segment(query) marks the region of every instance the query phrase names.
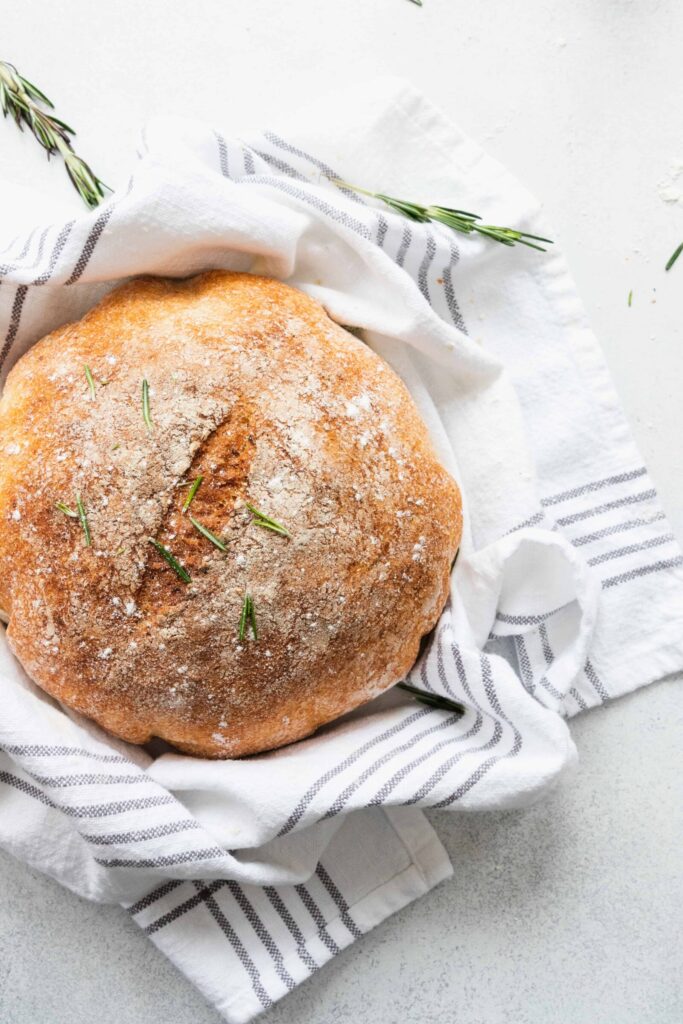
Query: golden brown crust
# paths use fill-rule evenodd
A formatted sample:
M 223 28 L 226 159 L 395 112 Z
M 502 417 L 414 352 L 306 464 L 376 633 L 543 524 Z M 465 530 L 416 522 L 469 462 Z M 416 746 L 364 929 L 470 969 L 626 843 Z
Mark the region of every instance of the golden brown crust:
M 216 271 L 187 280 L 140 279 L 115 290 L 81 320 L 40 340 L 13 368 L 0 401 L 0 606 L 9 614 L 8 639 L 30 676 L 46 691 L 122 738 L 138 744 L 159 736 L 187 753 L 210 757 L 238 756 L 268 749 L 299 739 L 402 679 L 417 655 L 419 640 L 434 626 L 448 593 L 449 570 L 461 535 L 461 508 L 459 490 L 435 457 L 424 426 L 402 382 L 378 356 L 332 321 L 312 298 L 272 279 Z M 190 510 L 195 518 L 224 540 L 225 554 L 199 533 L 181 510 L 191 482 L 199 473 L 205 477 Z M 237 627 L 246 592 L 253 596 L 260 637 L 240 642 Z M 291 540 L 257 527 L 245 506 L 248 501 L 289 528 Z M 191 574 L 191 584 L 183 583 L 154 550 L 148 537 L 165 543 Z M 93 537 L 88 548 L 80 524 L 55 508 L 57 500 L 74 508 L 80 493 Z M 142 378 L 149 380 L 152 431 L 145 426 L 141 403 Z M 92 368 L 97 397 L 90 397 L 83 364 Z

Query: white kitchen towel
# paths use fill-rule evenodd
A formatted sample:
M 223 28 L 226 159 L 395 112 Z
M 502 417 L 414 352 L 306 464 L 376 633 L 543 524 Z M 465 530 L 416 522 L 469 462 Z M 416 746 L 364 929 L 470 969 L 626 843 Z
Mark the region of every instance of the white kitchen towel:
M 337 184 L 339 178 L 391 194 L 474 209 L 493 222 L 519 225 L 543 235 L 536 203 L 515 181 L 406 84 L 386 81 L 326 98 L 286 124 L 238 138 L 194 122 L 156 121 L 143 133 L 143 147 L 127 189 L 76 220 L 35 225 L 22 218 L 22 196 L 6 188 L 0 196 L 1 224 L 17 223 L 18 236 L 0 256 L 0 371 L 3 377 L 22 352 L 49 330 L 80 315 L 119 280 L 142 272 L 183 276 L 217 266 L 277 276 L 305 290 L 382 354 L 407 381 L 442 458 L 464 488 L 466 522 L 448 606 L 408 681 L 463 703 L 464 715 L 429 709 L 395 690 L 302 743 L 246 761 L 209 762 L 130 748 L 58 706 L 28 682 L 0 637 L 0 844 L 90 899 L 119 902 L 231 1022 L 248 1021 L 365 931 L 449 874 L 447 857 L 419 806 L 459 810 L 519 806 L 541 795 L 576 757 L 565 718 L 683 667 L 683 561 L 620 411 L 606 369 L 561 257 L 455 235 L 439 225 L 414 224 Z M 371 431 L 378 429 L 370 410 L 347 394 L 339 399 Z M 12 439 L 3 441 L 3 468 L 11 473 Z M 11 526 L 21 531 L 21 507 L 15 508 Z

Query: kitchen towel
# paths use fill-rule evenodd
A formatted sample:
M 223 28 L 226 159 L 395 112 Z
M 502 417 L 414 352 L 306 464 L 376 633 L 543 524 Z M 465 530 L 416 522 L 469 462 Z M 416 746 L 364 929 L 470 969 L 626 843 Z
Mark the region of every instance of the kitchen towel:
M 393 194 L 478 210 L 490 220 L 544 234 L 536 203 L 510 176 L 405 83 L 388 80 L 325 98 L 284 124 L 238 137 L 195 122 L 157 120 L 147 127 L 129 185 L 88 215 L 57 223 L 21 221 L 22 196 L 7 186 L 0 197 L 0 215 L 19 222 L 18 236 L 0 255 L 0 379 L 42 334 L 81 314 L 118 281 L 142 273 L 184 276 L 215 266 L 280 277 L 311 294 L 392 364 L 412 392 L 443 460 L 464 489 L 465 530 L 448 604 L 408 682 L 463 703 L 463 716 L 421 706 L 396 689 L 293 747 L 244 761 L 211 762 L 131 748 L 61 707 L 30 684 L 0 637 L 0 844 L 87 898 L 119 903 L 232 1023 L 246 1021 L 273 1003 L 346 945 L 450 874 L 447 856 L 419 807 L 459 811 L 524 805 L 543 794 L 576 758 L 566 718 L 682 668 L 683 560 L 632 440 L 561 255 L 504 247 L 484 238 L 461 238 L 440 225 L 413 223 L 345 187 L 343 180 Z M 349 414 L 376 430 L 371 410 L 349 397 Z M 0 453 L 7 472 L 14 453 L 11 440 Z M 21 530 L 21 508 L 16 508 L 12 526 Z

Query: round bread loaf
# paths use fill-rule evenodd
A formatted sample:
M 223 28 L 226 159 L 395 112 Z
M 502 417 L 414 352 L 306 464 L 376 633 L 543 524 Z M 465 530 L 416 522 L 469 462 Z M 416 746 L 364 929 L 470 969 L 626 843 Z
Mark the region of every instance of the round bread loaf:
M 0 404 L 0 600 L 12 649 L 31 678 L 48 693 L 127 741 L 142 744 L 157 736 L 193 756 L 230 757 L 271 749 L 301 738 L 398 682 L 414 663 L 422 636 L 434 626 L 447 597 L 450 569 L 461 535 L 459 489 L 439 463 L 409 393 L 394 372 L 359 340 L 331 321 L 317 301 L 275 280 L 217 271 L 185 280 L 139 279 L 112 292 L 80 321 L 60 328 L 31 348 L 10 372 Z M 183 509 L 196 478 L 203 478 L 188 510 Z

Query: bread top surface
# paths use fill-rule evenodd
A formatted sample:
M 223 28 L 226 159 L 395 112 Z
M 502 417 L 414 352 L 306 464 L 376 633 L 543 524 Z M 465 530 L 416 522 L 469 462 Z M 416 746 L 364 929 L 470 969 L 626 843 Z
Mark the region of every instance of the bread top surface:
M 29 675 L 49 693 L 126 740 L 141 744 L 157 736 L 188 753 L 215 758 L 242 755 L 290 743 L 401 680 L 417 656 L 420 638 L 434 626 L 448 593 L 449 570 L 462 532 L 459 490 L 437 460 L 422 422 L 402 381 L 375 353 L 332 321 L 313 299 L 273 279 L 216 271 L 185 280 L 139 279 L 112 292 L 80 321 L 61 328 L 39 342 L 12 368 L 0 404 L 0 606 L 9 616 L 8 639 Z M 204 477 L 188 512 L 226 545 L 223 553 L 181 511 L 193 479 Z M 247 502 L 289 529 L 289 539 L 256 525 Z M 61 501 L 74 510 L 80 495 L 93 543 L 87 547 L 81 523 L 55 507 Z M 238 633 L 246 594 L 253 599 L 258 635 Z M 149 541 L 164 544 L 191 575 L 183 582 Z M 142 379 L 148 381 L 151 430 L 142 415 Z M 95 383 L 93 399 L 84 368 L 87 364 Z

